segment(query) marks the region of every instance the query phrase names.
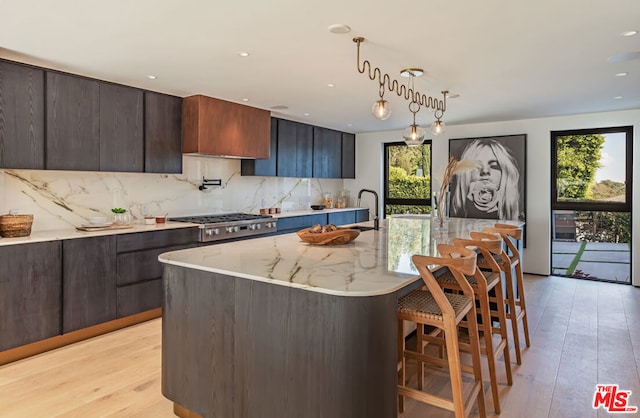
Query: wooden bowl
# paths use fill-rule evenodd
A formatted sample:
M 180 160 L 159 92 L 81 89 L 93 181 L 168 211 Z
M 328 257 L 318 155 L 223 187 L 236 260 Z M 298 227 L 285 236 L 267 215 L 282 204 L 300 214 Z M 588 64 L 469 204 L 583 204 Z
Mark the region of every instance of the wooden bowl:
M 344 228 L 339 228 L 335 231 L 319 233 L 310 233 L 310 227 L 297 232 L 297 234 L 300 238 L 303 241 L 313 245 L 340 245 L 349 243 L 359 236 L 360 232 L 359 230 Z

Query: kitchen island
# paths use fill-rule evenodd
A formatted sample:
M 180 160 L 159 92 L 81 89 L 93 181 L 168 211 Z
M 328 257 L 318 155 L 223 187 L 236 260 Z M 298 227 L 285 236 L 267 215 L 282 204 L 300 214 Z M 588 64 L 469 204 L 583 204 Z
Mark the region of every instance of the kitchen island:
M 402 216 L 385 220 L 380 230 L 363 231 L 353 243 L 337 246 L 312 246 L 302 242 L 296 233 L 160 254 L 159 260 L 165 264 L 164 277 L 162 380 L 163 394 L 174 402 L 182 412 L 191 411 L 204 417 L 283 418 L 289 417 L 386 418 L 396 416 L 396 352 L 397 330 L 396 313 L 398 297 L 422 283 L 410 260 L 413 254 L 435 254 L 436 245 L 494 224 L 491 220 L 452 219 L 446 232 L 432 232 L 430 218 L 421 216 Z

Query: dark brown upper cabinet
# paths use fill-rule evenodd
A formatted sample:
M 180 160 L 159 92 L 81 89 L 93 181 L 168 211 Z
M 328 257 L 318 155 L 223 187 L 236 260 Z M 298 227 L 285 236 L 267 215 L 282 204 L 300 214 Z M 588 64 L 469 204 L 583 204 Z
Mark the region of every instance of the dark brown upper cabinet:
M 46 72 L 46 159 L 45 168 L 57 170 L 98 170 L 100 161 L 100 120 L 99 81 L 53 72 Z
M 182 98 L 143 90 L 131 87 L 0 59 L 0 168 L 130 172 L 182 173 Z
M 318 178 L 340 178 L 342 169 L 342 133 L 331 129 L 314 126 L 313 137 L 313 177 Z
M 313 126 L 301 123 L 280 119 L 278 121 L 278 129 L 277 176 L 286 177 L 311 178 L 313 174 L 312 166 L 313 164 Z
M 183 152 L 209 155 L 248 158 L 270 158 L 270 112 L 264 110 L 238 104 L 201 95 L 183 98 Z
M 355 179 L 355 134 L 347 133 L 342 132 L 342 154 L 341 159 L 342 163 L 341 176 L 342 178 L 346 178 Z
M 156 173 L 182 173 L 182 116 L 183 98 L 147 91 L 145 95 L 145 158 L 144 171 Z
M 355 135 L 347 133 L 272 117 L 271 124 L 271 159 L 242 160 L 241 169 L 241 174 L 247 176 L 274 176 L 308 178 L 312 177 L 335 178 L 355 178 Z
M 138 89 L 110 83 L 99 83 L 100 109 L 100 139 L 99 143 L 100 149 L 100 158 L 99 171 L 125 172 L 142 172 L 144 168 L 143 92 Z
M 44 169 L 44 71 L 36 68 L 0 61 L 0 168 Z

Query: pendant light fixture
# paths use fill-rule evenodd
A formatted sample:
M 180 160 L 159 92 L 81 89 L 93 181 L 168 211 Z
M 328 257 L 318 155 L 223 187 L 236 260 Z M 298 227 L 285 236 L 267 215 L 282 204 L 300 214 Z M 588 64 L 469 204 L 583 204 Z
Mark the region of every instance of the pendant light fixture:
M 445 124 L 441 120 L 446 110 L 446 100 L 448 91 L 442 91 L 443 98 L 440 99 L 415 91 L 412 86 L 410 89 L 405 85 L 390 77 L 388 73 L 383 73 L 379 67 L 372 67 L 370 61 L 364 60 L 361 64 L 360 55 L 360 49 L 361 43 L 365 41 L 365 37 L 354 37 L 353 42 L 357 44 L 357 69 L 360 74 L 364 74 L 366 72 L 370 80 L 377 80 L 379 84 L 379 95 L 380 99 L 375 102 L 372 108 L 372 112 L 377 119 L 382 120 L 389 118 L 391 111 L 389 104 L 384 98 L 385 90 L 396 93 L 399 97 L 403 97 L 410 102 L 409 108 L 413 115 L 413 124 L 408 128 L 410 141 L 418 141 L 414 138 L 422 137 L 420 144 L 424 139 L 424 129 L 419 126 L 415 123 L 415 115 L 422 106 L 435 113 L 436 120 L 432 125 L 432 131 L 435 136 L 444 131 Z M 424 71 L 418 68 L 408 68 L 401 71 L 401 75 L 411 77 L 412 82 L 413 77 L 422 75 Z M 408 137 L 403 134 L 404 138 Z
M 388 101 L 384 100 L 384 94 L 385 90 L 384 88 L 384 84 L 381 82 L 379 86 L 379 99 L 373 104 L 372 108 L 372 112 L 375 118 L 380 120 L 384 120 L 388 119 L 391 115 L 392 111 Z
M 409 80 L 410 88 L 408 90 L 413 98 L 408 107 L 413 116 L 413 123 L 403 131 L 403 136 L 405 143 L 409 146 L 415 146 L 420 145 L 423 143 L 425 136 L 425 129 L 416 124 L 416 114 L 419 110 L 420 106 L 415 99 L 414 81 L 415 72 L 409 71 L 409 69 L 401 70 L 401 74 L 409 73 L 410 81 Z

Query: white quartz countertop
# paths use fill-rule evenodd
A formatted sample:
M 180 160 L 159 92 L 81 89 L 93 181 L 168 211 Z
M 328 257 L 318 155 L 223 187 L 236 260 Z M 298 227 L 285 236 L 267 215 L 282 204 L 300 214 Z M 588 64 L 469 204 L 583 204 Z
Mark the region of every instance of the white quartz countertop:
M 192 227 L 197 227 L 197 224 L 181 222 L 169 222 L 162 224 L 147 225 L 139 224 L 131 224 L 132 227 L 127 229 L 120 229 L 93 231 L 80 231 L 73 228 L 54 230 L 36 231 L 32 232 L 30 236 L 25 237 L 7 238 L 6 237 L 0 238 L 0 246 L 13 245 L 71 239 L 93 237 L 108 235 L 155 231 Z
M 456 237 L 467 237 L 470 231 L 493 225 L 496 220 L 466 219 L 451 219 L 447 231 L 433 231 L 430 216 L 402 215 L 381 221 L 380 230 L 363 231 L 353 242 L 343 245 L 313 246 L 304 242 L 294 233 L 234 242 L 164 253 L 158 257 L 161 262 L 179 266 L 281 285 L 341 296 L 373 296 L 391 293 L 406 286 L 420 278 L 411 261 L 412 254 L 436 255 L 436 244 L 449 242 Z M 373 225 L 371 221 L 359 225 Z M 500 221 L 519 225 L 523 223 Z
M 6 238 L 4 237 L 0 238 L 0 246 L 13 245 L 70 239 L 120 234 L 164 230 L 191 227 L 198 227 L 199 224 L 183 222 L 173 222 L 169 221 L 164 224 L 145 225 L 143 224 L 132 224 L 132 228 L 96 231 L 86 232 L 77 230 L 72 227 L 64 229 L 51 230 L 33 231 L 28 237 Z M 293 211 L 269 215 L 275 218 L 282 218 L 300 216 L 306 216 L 321 213 L 352 211 L 367 208 L 340 208 L 338 209 L 327 209 L 318 211 L 310 209 Z

